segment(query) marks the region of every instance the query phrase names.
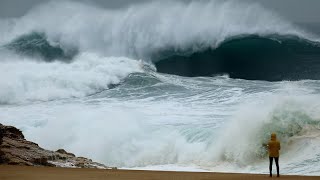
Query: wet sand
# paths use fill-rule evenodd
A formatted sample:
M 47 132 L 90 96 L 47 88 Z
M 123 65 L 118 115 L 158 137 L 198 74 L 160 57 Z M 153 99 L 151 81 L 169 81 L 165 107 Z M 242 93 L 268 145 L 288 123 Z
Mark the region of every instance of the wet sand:
M 214 173 L 192 172 L 182 172 L 160 171 L 151 171 L 129 170 L 110 170 L 88 169 L 57 168 L 47 167 L 38 167 L 16 166 L 0 166 L 0 180 L 68 180 L 96 180 L 100 179 L 109 180 L 219 180 L 242 180 L 246 179 L 250 180 L 275 179 L 305 180 L 319 180 L 320 176 L 316 177 L 308 176 L 282 176 L 279 178 L 275 177 L 271 178 L 267 175 L 255 174 L 244 174 L 222 173 Z

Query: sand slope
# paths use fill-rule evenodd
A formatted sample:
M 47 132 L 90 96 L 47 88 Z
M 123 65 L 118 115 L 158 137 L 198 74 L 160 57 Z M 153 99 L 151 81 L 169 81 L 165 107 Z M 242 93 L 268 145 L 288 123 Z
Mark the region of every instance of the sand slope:
M 65 168 L 43 167 L 14 166 L 13 166 L 0 166 L 0 179 L 3 180 L 58 180 L 96 180 L 100 179 L 109 180 L 208 180 L 212 179 L 213 180 L 217 179 L 224 180 L 237 180 L 250 179 L 254 180 L 267 179 L 271 179 L 271 178 L 266 175 L 244 174 L 209 173 L 183 172 L 152 171 L 144 171 L 122 170 L 110 170 L 88 169 L 77 169 Z M 301 180 L 307 179 L 308 180 L 319 180 L 320 177 L 302 176 L 281 176 L 280 179 Z M 274 177 L 272 179 L 274 179 L 278 179 L 280 178 Z

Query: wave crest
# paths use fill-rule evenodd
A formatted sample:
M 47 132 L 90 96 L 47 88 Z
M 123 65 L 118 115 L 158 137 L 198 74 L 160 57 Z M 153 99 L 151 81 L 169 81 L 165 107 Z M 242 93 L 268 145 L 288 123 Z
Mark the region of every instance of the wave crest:
M 76 47 L 80 52 L 84 51 L 88 51 L 102 54 L 106 56 L 125 56 L 136 59 L 150 60 L 151 56 L 155 53 L 165 49 L 171 48 L 176 51 L 186 51 L 191 49 L 193 53 L 210 48 L 216 48 L 223 42 L 232 37 L 243 35 L 256 35 L 265 37 L 272 34 L 285 35 L 292 35 L 311 40 L 313 36 L 294 26 L 285 20 L 271 12 L 256 4 L 232 1 L 203 1 L 197 2 L 193 1 L 188 3 L 178 2 L 151 2 L 117 10 L 110 10 L 97 7 L 91 5 L 73 2 L 57 2 L 53 1 L 35 8 L 23 17 L 14 20 L 14 23 L 8 23 L 0 21 L 4 26 L 0 28 L 0 32 L 4 32 L 5 36 L 0 37 L 0 44 L 11 41 L 20 36 L 35 31 L 39 31 L 45 33 L 50 42 L 54 41 L 62 47 Z
M 314 42 L 294 36 L 282 36 L 276 35 L 264 37 L 253 35 L 243 35 L 243 36 L 231 38 L 220 44 L 217 48 L 194 52 L 190 50 L 180 52 L 171 49 L 158 53 L 155 57 L 157 70 L 160 72 L 185 76 L 210 76 L 220 74 L 228 74 L 232 78 L 237 78 L 253 80 L 268 80 L 272 81 L 285 80 L 320 79 L 320 74 L 318 70 L 320 66 L 320 62 L 316 59 L 320 57 L 320 43 Z
M 59 44 L 55 44 L 49 43 L 45 34 L 44 33 L 32 32 L 32 33 L 24 35 L 21 36 L 15 39 L 10 43 L 4 46 L 8 49 L 14 51 L 19 54 L 37 58 L 38 57 L 46 61 L 52 61 L 57 59 L 66 61 L 70 61 L 77 53 L 77 49 L 63 49 Z

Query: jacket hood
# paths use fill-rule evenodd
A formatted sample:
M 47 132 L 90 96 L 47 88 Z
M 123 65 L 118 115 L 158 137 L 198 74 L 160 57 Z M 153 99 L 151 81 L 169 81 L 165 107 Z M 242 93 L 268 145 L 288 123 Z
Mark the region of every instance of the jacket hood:
M 271 135 L 271 140 L 274 141 L 276 140 L 276 135 L 277 134 L 273 133 Z

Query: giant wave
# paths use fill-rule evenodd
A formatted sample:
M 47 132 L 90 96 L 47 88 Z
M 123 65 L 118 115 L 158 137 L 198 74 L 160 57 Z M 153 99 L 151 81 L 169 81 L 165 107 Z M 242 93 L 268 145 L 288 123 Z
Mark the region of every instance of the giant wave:
M 223 74 L 228 74 L 232 78 L 237 78 L 253 80 L 268 80 L 272 81 L 287 80 L 320 79 L 317 69 L 320 63 L 316 60 L 320 53 L 319 44 L 316 37 L 291 24 L 260 6 L 256 4 L 239 3 L 232 1 L 213 1 L 211 2 L 192 2 L 188 3 L 176 2 L 159 3 L 155 2 L 113 11 L 103 9 L 93 6 L 72 2 L 52 2 L 48 4 L 41 5 L 19 19 L 0 21 L 3 26 L 2 30 L 6 35 L 0 38 L 1 45 L 19 54 L 41 58 L 47 61 L 53 61 L 57 59 L 69 62 L 77 54 L 83 52 L 91 52 L 105 56 L 124 56 L 133 59 L 140 59 L 154 64 L 159 72 L 187 76 L 209 76 Z
M 227 74 L 232 78 L 236 78 L 252 80 L 267 80 L 272 81 L 291 80 L 314 79 L 320 79 L 320 74 L 318 70 L 320 67 L 320 62 L 318 59 L 320 56 L 320 44 L 315 42 L 311 42 L 305 39 L 299 39 L 299 37 L 274 36 L 264 37 L 253 35 L 248 35 L 232 38 L 221 43 L 216 49 L 207 49 L 200 51 L 173 52 L 169 50 L 163 52 L 158 55 L 156 66 L 158 71 L 160 72 L 185 76 L 210 76 L 222 74 Z
M 210 76 L 223 74 L 227 74 L 232 78 L 236 78 L 254 80 L 263 80 L 276 81 L 287 80 L 320 79 L 320 74 L 318 70 L 320 66 L 320 61 L 316 59 L 320 58 L 320 44 L 312 41 L 295 36 L 284 36 L 272 35 L 264 37 L 256 35 L 238 35 L 240 36 L 230 38 L 221 43 L 217 48 L 201 49 L 195 51 L 190 48 L 183 51 L 175 50 L 175 48 L 166 47 L 165 50 L 160 50 L 152 54 L 149 58 L 154 62 L 158 72 L 186 76 Z M 33 33 L 21 36 L 5 46 L 7 48 L 15 51 L 19 54 L 35 57 L 40 57 L 46 61 L 61 60 L 69 63 L 78 52 L 74 49 L 62 49 L 61 47 L 50 45 L 46 38 L 45 34 L 33 32 Z

